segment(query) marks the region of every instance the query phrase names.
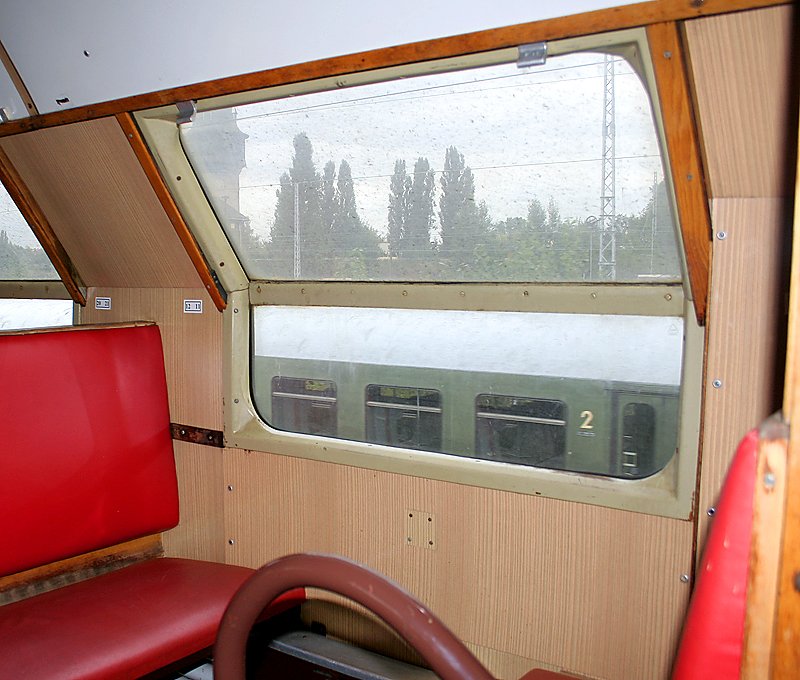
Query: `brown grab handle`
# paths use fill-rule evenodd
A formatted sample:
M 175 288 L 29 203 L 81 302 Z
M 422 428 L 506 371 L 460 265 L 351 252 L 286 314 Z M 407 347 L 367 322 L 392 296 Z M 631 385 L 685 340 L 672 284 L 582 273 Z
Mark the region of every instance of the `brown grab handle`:
M 216 680 L 243 680 L 245 676 L 245 653 L 249 632 L 264 608 L 285 592 L 299 587 L 315 587 L 345 596 L 369 609 L 391 627 L 418 652 L 442 680 L 495 680 L 467 648 L 436 616 L 404 590 L 375 571 L 345 558 L 318 554 L 296 554 L 277 559 L 256 571 L 236 593 L 227 608 L 221 622 L 214 648 L 214 673 Z

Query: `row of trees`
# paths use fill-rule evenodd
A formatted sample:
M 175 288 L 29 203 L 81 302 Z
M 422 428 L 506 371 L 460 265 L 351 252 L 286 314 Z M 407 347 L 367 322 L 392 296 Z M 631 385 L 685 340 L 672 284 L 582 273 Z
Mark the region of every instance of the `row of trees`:
M 347 161 L 327 162 L 321 174 L 315 168 L 312 145 L 306 134 L 295 136 L 292 167 L 280 178 L 274 224 L 268 242 L 257 243 L 255 259 L 263 267 L 259 274 L 269 278 L 334 278 L 400 280 L 504 280 L 577 281 L 603 278 L 597 263 L 601 234 L 595 221 L 562 218 L 552 198 L 546 207 L 537 199 L 530 200 L 526 215 L 493 222 L 485 203 L 476 200 L 474 175 L 455 145 L 446 148 L 443 171 L 434 173 L 427 158 L 417 158 L 410 173 L 405 159 L 397 159 L 389 183 L 386 224 L 383 238 L 359 216 L 352 171 Z M 679 266 L 665 190 L 662 182 L 641 214 L 618 217 L 616 224 L 616 280 L 632 280 L 643 274 L 678 274 Z
M 0 279 L 15 279 L 24 280 L 49 279 L 54 277 L 54 270 L 47 256 L 41 248 L 30 248 L 12 243 L 5 230 L 0 230 Z

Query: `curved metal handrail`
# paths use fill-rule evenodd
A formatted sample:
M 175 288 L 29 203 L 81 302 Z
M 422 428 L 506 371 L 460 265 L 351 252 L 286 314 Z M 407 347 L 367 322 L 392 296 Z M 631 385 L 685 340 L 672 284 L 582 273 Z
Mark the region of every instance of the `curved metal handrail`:
M 243 680 L 245 676 L 245 653 L 249 632 L 264 608 L 285 592 L 300 587 L 315 587 L 345 596 L 369 609 L 391 627 L 416 650 L 442 680 L 495 680 L 458 638 L 428 609 L 404 590 L 374 570 L 342 557 L 317 554 L 296 554 L 277 559 L 257 570 L 237 592 L 228 606 L 222 619 L 214 648 L 214 672 L 216 680 Z

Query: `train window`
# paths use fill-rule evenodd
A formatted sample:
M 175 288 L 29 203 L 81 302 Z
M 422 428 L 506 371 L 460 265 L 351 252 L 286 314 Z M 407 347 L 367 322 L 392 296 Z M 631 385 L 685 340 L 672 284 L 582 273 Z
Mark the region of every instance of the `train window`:
M 442 419 L 441 394 L 439 390 L 371 384 L 366 387 L 366 441 L 387 445 L 434 451 L 442 450 Z
M 170 188 L 228 296 L 226 337 L 230 369 L 226 437 L 232 446 L 683 517 L 690 514 L 696 471 L 703 333 L 694 316 L 675 212 L 650 48 L 643 29 L 549 42 L 544 63 L 532 65 L 513 48 L 310 80 L 136 113 L 136 119 Z M 622 451 L 635 451 L 638 468 L 623 465 Z M 650 405 L 626 416 L 628 402 Z M 334 392 L 308 390 L 307 379 Z M 285 436 L 313 431 L 326 437 Z M 654 423 L 649 441 L 645 422 Z
M 72 325 L 73 321 L 73 303 L 68 300 L 17 299 L 0 299 L 0 331 Z
M 655 410 L 652 405 L 644 403 L 629 403 L 624 406 L 622 417 L 622 440 L 620 461 L 623 475 L 635 477 L 645 476 L 652 473 L 655 453 L 656 415 Z
M 11 198 L 4 186 L 0 183 L 0 280 L 56 280 L 60 278 L 45 252 L 34 235 L 30 227 Z
M 197 113 L 193 121 L 180 124 L 181 141 L 225 232 L 251 280 L 478 281 L 680 281 L 680 261 L 649 96 L 635 66 L 620 52 L 558 54 L 539 67 L 521 67 L 515 62 L 331 89 Z
M 271 402 L 272 406 L 271 422 L 276 428 L 294 432 L 327 436 L 337 436 L 337 409 L 336 386 L 332 381 L 276 376 L 272 378 Z
M 565 465 L 567 410 L 566 404 L 561 401 L 498 395 L 481 394 L 476 397 L 476 455 L 491 460 L 564 469 Z

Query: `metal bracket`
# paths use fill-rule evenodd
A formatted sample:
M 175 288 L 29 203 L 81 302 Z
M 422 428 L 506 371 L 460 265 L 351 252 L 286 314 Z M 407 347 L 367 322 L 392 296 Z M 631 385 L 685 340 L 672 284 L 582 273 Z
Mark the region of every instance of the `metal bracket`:
M 177 102 L 176 106 L 178 110 L 178 116 L 176 123 L 179 125 L 191 122 L 194 120 L 196 113 L 196 106 L 194 101 L 186 101 L 182 102 Z
M 546 63 L 547 51 L 547 44 L 544 42 L 540 42 L 518 46 L 519 55 L 517 62 L 518 69 L 527 67 L 544 65 Z

